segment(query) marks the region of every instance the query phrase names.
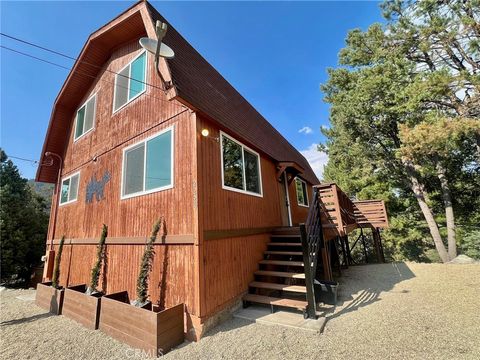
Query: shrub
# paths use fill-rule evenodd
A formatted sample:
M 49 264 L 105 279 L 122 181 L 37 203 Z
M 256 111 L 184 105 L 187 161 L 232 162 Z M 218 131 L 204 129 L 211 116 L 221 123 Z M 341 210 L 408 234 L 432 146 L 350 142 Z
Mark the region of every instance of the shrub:
M 140 270 L 137 281 L 136 296 L 137 294 L 136 305 L 138 306 L 142 306 L 146 303 L 148 296 L 148 280 L 152 265 L 154 254 L 154 244 L 156 240 L 163 218 L 161 218 L 154 224 L 151 235 L 145 247 L 144 253 L 141 261 Z
M 91 274 L 91 279 L 89 287 L 87 289 L 87 293 L 90 294 L 98 291 L 97 289 L 103 260 L 104 260 L 105 247 L 105 243 L 107 236 L 108 232 L 108 228 L 104 223 L 103 226 L 101 236 L 99 242 L 97 246 L 97 256 L 96 261 L 92 269 Z

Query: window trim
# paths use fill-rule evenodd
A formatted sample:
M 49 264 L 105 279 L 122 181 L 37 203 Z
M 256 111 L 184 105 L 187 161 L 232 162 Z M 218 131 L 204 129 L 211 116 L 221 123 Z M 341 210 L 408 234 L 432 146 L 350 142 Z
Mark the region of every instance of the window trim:
M 302 179 L 298 177 L 295 177 L 295 181 L 299 181 L 305 185 L 306 199 L 306 204 L 304 204 L 300 203 L 298 196 L 298 192 L 296 186 L 295 187 L 296 196 L 297 200 L 297 205 L 303 207 L 309 207 L 308 191 L 307 182 Z M 302 189 L 303 191 L 303 188 Z
M 58 198 L 59 206 L 61 206 L 73 203 L 77 201 L 78 199 L 79 192 L 80 188 L 80 171 L 78 171 L 66 177 L 62 178 L 60 184 L 60 188 L 58 194 L 59 200 Z M 72 178 L 73 177 L 75 176 L 78 175 L 78 182 L 76 198 L 73 200 L 69 200 L 65 202 L 61 202 L 61 195 L 63 183 L 65 181 Z M 70 187 L 69 189 L 69 196 L 70 194 Z
M 172 125 L 148 137 L 128 146 L 123 149 L 122 154 L 121 186 L 120 189 L 120 199 L 123 200 L 131 198 L 145 195 L 166 190 L 174 188 L 175 180 L 174 165 L 175 133 L 175 125 Z M 125 164 L 125 155 L 129 150 L 138 146 L 143 143 L 145 145 L 144 160 L 144 172 L 143 187 L 145 190 L 145 178 L 146 168 L 147 150 L 146 143 L 150 140 L 167 132 L 171 130 L 171 184 L 157 188 L 146 190 L 124 195 L 124 186 Z
M 263 198 L 263 186 L 261 166 L 261 159 L 260 154 L 224 132 L 220 130 L 220 138 L 219 136 L 220 144 L 220 152 L 221 160 L 220 164 L 221 168 L 221 173 L 222 189 L 226 190 L 240 193 Z M 242 147 L 242 156 L 243 170 L 242 175 L 244 184 L 246 189 L 246 176 L 244 156 L 244 149 L 257 156 L 259 175 L 260 184 L 259 185 L 260 189 L 260 193 L 257 193 L 246 190 L 236 188 L 225 185 L 224 180 L 224 172 L 223 149 L 223 136 L 230 140 L 234 142 Z
M 146 92 L 147 88 L 148 66 L 148 54 L 146 50 L 143 50 L 137 55 L 129 62 L 118 71 L 116 73 L 114 83 L 114 89 L 112 107 L 112 115 L 116 114 L 119 111 L 125 107 L 136 99 L 141 95 Z M 121 106 L 117 109 L 115 109 L 116 92 L 117 84 L 117 79 L 120 73 L 126 68 L 130 66 L 129 70 L 128 79 L 129 83 L 131 79 L 131 64 L 138 58 L 143 54 L 145 54 L 145 72 L 143 81 L 145 85 L 143 90 L 130 99 L 128 99 L 128 93 L 127 96 L 127 102 Z M 127 89 L 130 91 L 130 88 Z
M 74 131 L 74 143 L 76 142 L 95 129 L 96 121 L 96 114 L 97 102 L 96 95 L 97 97 L 97 92 L 96 92 L 88 98 L 77 110 L 76 113 Z M 85 106 L 85 110 L 86 108 L 86 104 L 93 98 L 95 98 L 95 102 L 93 114 L 93 124 L 92 128 L 85 132 L 81 135 L 79 137 L 75 137 L 77 124 L 78 118 L 78 112 L 81 108 Z M 84 120 L 84 124 L 85 126 L 85 122 Z M 86 114 L 86 110 L 85 111 Z

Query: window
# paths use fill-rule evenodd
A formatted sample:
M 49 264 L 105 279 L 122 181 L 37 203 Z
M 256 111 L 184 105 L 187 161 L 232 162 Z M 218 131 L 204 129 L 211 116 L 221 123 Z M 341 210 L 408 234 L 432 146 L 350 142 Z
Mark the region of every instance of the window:
M 226 189 L 241 192 L 258 196 L 262 196 L 261 176 L 260 161 L 258 153 L 254 152 L 232 138 L 221 132 L 222 177 L 223 183 L 223 188 Z
M 122 184 L 121 197 L 126 198 L 150 193 L 174 187 L 173 186 L 173 127 L 171 127 L 139 143 L 133 145 L 125 149 L 123 155 Z
M 298 205 L 308 207 L 308 195 L 306 182 L 298 178 L 295 178 L 295 185 L 296 189 L 297 201 Z
M 80 173 L 78 172 L 62 180 L 60 199 L 60 203 L 61 205 L 73 202 L 77 200 L 78 195 L 79 181 Z
M 114 112 L 118 110 L 137 97 L 144 92 L 146 88 L 145 84 L 146 80 L 146 52 L 143 52 L 139 55 L 116 75 L 115 79 L 114 102 L 113 106 Z
M 77 112 L 75 129 L 74 140 L 77 140 L 84 135 L 93 129 L 95 120 L 95 115 L 96 95 L 94 95 L 88 99 L 85 104 L 81 106 Z

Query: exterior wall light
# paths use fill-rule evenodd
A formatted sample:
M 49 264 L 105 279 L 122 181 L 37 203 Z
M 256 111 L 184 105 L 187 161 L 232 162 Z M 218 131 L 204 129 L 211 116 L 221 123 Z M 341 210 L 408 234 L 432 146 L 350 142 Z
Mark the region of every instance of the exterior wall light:
M 219 142 L 219 138 L 217 137 L 211 137 L 210 134 L 209 130 L 206 128 L 205 128 L 201 130 L 201 135 L 206 138 L 209 138 L 216 141 L 217 142 Z
M 202 136 L 207 137 L 209 136 L 209 130 L 205 128 L 201 131 Z

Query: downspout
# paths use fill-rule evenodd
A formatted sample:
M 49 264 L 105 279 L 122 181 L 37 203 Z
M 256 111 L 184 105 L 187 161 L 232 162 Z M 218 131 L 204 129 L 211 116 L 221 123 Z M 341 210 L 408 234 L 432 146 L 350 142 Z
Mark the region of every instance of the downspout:
M 50 250 L 54 250 L 53 245 L 55 232 L 56 228 L 57 216 L 59 204 L 59 198 L 58 198 L 60 186 L 61 174 L 63 160 L 61 156 L 55 153 L 50 152 L 46 152 L 45 155 L 46 156 L 56 157 L 59 161 L 59 166 L 57 178 L 57 181 L 55 185 L 55 193 L 54 195 L 55 199 L 55 203 L 53 220 L 53 224 L 51 237 L 50 242 Z

